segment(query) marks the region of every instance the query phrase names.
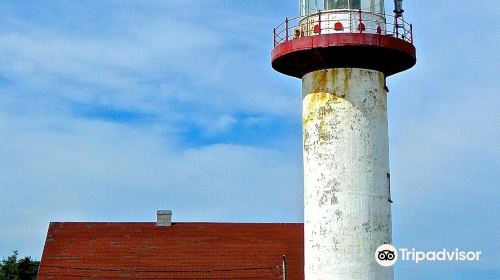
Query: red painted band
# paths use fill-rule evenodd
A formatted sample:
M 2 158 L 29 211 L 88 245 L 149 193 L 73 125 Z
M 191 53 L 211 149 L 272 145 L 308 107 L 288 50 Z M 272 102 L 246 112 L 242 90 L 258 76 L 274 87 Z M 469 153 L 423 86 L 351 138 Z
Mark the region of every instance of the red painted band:
M 325 34 L 296 38 L 282 43 L 278 45 L 272 50 L 271 59 L 273 66 L 276 70 L 285 74 L 297 77 L 306 73 L 313 68 L 322 68 L 311 65 L 312 61 L 318 60 L 325 64 L 325 66 L 335 66 L 340 59 L 343 67 L 349 66 L 349 60 L 344 57 L 340 57 L 336 60 L 336 56 L 353 54 L 352 60 L 355 67 L 363 66 L 363 61 L 358 61 L 361 56 L 366 63 L 366 68 L 378 70 L 382 71 L 389 75 L 405 70 L 413 66 L 416 60 L 416 51 L 414 46 L 405 40 L 396 38 L 388 35 L 384 35 L 365 33 L 335 33 L 333 34 Z M 325 56 L 330 60 L 325 62 Z M 298 57 L 302 60 L 298 62 Z M 305 59 L 310 61 L 303 61 Z

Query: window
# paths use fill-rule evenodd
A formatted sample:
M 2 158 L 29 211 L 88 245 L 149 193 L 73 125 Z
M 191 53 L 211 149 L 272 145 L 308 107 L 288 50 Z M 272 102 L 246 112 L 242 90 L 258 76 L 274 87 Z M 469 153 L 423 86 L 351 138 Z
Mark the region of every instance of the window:
M 388 193 L 388 201 L 391 203 L 393 203 L 391 195 L 391 188 L 390 173 L 387 173 L 387 177 Z

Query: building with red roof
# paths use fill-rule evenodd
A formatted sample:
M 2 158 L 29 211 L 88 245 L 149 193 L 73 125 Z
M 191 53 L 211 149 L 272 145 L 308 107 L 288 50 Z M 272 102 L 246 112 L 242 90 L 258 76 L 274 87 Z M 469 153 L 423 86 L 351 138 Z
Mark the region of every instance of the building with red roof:
M 56 222 L 50 223 L 40 265 L 37 279 L 222 279 L 304 279 L 303 224 L 291 223 L 173 223 L 159 221 L 155 223 L 140 222 L 136 223 Z

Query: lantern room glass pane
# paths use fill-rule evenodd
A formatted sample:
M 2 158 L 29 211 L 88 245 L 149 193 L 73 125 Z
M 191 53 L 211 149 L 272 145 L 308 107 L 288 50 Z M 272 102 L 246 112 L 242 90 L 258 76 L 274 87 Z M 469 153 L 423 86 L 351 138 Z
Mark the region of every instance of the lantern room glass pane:
M 367 11 L 378 14 L 383 14 L 384 12 L 384 1 L 382 0 L 361 0 L 361 8 L 363 11 Z
M 325 6 L 326 10 L 339 9 L 348 9 L 349 7 L 349 1 L 347 0 L 326 0 L 325 2 Z
M 300 11 L 301 15 L 307 15 L 315 13 L 321 10 L 349 9 L 355 10 L 360 9 L 364 11 L 380 14 L 384 14 L 384 0 L 300 0 Z
M 319 11 L 320 10 L 325 10 L 324 3 L 325 0 L 300 0 L 300 11 L 301 15 L 306 15 L 315 13 Z

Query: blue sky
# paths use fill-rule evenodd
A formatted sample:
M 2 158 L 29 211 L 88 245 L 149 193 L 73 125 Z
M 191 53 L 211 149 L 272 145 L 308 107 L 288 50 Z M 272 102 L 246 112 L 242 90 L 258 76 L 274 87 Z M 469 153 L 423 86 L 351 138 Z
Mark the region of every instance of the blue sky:
M 23 255 L 40 257 L 49 221 L 153 221 L 156 209 L 173 209 L 175 221 L 276 222 L 302 222 L 301 104 L 300 81 L 273 72 L 269 63 L 273 28 L 286 17 L 298 14 L 298 1 L 227 1 L 223 0 L 115 1 L 1 1 L 0 7 L 0 257 L 16 249 Z M 474 2 L 446 1 L 405 1 L 406 18 L 414 24 L 418 58 L 417 67 L 388 79 L 390 90 L 389 105 L 394 245 L 429 250 L 445 248 L 483 251 L 483 259 L 479 263 L 396 264 L 397 279 L 428 279 L 431 274 L 441 279 L 500 279 L 500 140 L 499 29 L 500 8 L 493 1 L 479 0 Z

